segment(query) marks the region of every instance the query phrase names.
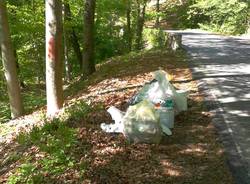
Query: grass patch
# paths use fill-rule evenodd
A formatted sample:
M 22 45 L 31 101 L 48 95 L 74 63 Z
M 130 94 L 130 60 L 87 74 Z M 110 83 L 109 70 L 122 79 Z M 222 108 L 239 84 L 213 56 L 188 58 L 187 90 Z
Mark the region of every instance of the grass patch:
M 79 81 L 82 85 L 81 89 L 77 83 L 71 86 L 71 89 L 77 88 L 78 94 L 73 96 L 66 101 L 66 108 L 57 119 L 50 121 L 45 119 L 43 127 L 34 127 L 30 133 L 23 133 L 18 136 L 18 146 L 11 145 L 9 149 L 0 149 L 0 182 L 8 183 L 176 183 L 191 183 L 195 184 L 206 183 L 233 183 L 228 169 L 225 164 L 225 160 L 223 150 L 217 139 L 209 114 L 204 107 L 202 96 L 198 93 L 196 84 L 192 78 L 184 52 L 175 53 L 159 51 L 151 51 L 136 55 L 123 61 L 123 57 L 117 57 L 99 67 L 97 72 L 85 81 Z M 152 79 L 151 72 L 156 70 L 160 67 L 168 72 L 174 77 L 176 87 L 190 90 L 190 97 L 188 101 L 189 110 L 177 116 L 172 136 L 164 137 L 160 145 L 135 144 L 129 145 L 122 135 L 107 134 L 101 131 L 99 123 L 111 122 L 111 118 L 107 113 L 105 109 L 113 105 L 122 110 L 127 109 L 127 101 L 138 91 L 140 87 L 126 88 L 131 85 L 138 85 Z M 6 158 L 6 155 L 13 155 L 3 164 L 1 158 Z M 1 170 L 6 167 L 10 170 Z
M 68 127 L 69 122 L 76 122 L 83 118 L 91 112 L 91 108 L 83 102 L 78 102 L 69 108 L 64 111 L 59 118 L 51 120 L 44 119 L 44 126 L 40 127 L 34 127 L 30 133 L 23 133 L 19 134 L 17 138 L 17 142 L 23 147 L 25 147 L 25 157 L 23 157 L 19 160 L 20 164 L 17 168 L 8 179 L 7 182 L 11 184 L 16 183 L 57 183 L 59 177 L 70 172 L 77 170 L 78 175 L 80 180 L 84 165 L 78 164 L 79 156 L 77 152 L 75 152 L 80 145 L 77 138 L 77 129 Z

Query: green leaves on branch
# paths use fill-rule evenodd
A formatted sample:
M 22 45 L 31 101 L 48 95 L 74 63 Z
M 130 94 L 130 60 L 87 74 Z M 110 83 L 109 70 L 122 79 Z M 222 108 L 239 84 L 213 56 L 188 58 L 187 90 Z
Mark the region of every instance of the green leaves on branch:
M 227 34 L 241 34 L 245 33 L 248 27 L 248 22 L 249 14 L 248 16 L 249 8 L 247 2 L 243 2 L 238 0 L 197 0 L 196 3 L 191 6 L 189 12 L 190 17 L 195 17 L 199 15 L 203 15 L 203 20 L 200 20 L 199 25 L 203 28 L 210 30 Z

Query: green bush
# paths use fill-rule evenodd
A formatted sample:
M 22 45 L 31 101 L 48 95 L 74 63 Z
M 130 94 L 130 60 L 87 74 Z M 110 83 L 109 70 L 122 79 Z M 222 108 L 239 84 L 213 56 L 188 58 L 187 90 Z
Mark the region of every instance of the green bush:
M 232 34 L 234 35 L 246 33 L 248 28 L 249 8 L 247 2 L 242 2 L 238 0 L 198 0 L 191 6 L 190 7 L 190 12 L 189 10 L 190 17 L 194 17 L 198 15 L 202 15 L 206 17 L 206 19 L 201 20 L 198 22 L 201 28 L 212 31 L 219 32 L 226 34 Z
M 165 46 L 167 40 L 167 36 L 162 29 L 144 29 L 143 35 L 146 46 L 147 49 L 156 48 L 160 48 L 164 47 L 164 44 Z

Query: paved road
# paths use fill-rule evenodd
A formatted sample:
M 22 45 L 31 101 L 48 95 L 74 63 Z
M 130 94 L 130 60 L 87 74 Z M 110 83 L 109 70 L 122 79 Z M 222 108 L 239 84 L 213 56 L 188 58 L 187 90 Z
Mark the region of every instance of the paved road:
M 213 102 L 214 105 L 210 105 L 210 110 L 215 111 L 217 115 L 214 120 L 215 126 L 217 127 L 227 152 L 230 167 L 237 183 L 242 184 L 246 183 L 250 184 L 250 39 L 245 39 L 228 37 L 211 34 L 200 31 L 186 31 L 181 33 L 183 34 L 183 45 L 190 54 L 195 66 L 192 65 L 194 77 L 200 80 L 201 87 L 207 95 L 207 101 Z

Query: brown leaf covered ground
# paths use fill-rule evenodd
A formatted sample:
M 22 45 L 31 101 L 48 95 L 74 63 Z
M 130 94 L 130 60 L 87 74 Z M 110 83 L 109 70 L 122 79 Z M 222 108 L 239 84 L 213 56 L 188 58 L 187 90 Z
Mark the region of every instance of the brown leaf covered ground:
M 132 183 L 181 183 L 228 184 L 233 183 L 231 175 L 225 163 L 224 151 L 218 140 L 213 126 L 211 123 L 211 117 L 210 113 L 206 112 L 203 102 L 202 94 L 198 91 L 196 82 L 192 80 L 192 76 L 188 66 L 188 62 L 184 54 L 180 52 L 176 54 L 163 52 L 148 52 L 132 58 L 116 58 L 98 67 L 98 71 L 86 81 L 83 83 L 80 81 L 73 85 L 80 89 L 77 94 L 68 98 L 65 107 L 83 99 L 92 106 L 96 106 L 100 105 L 105 108 L 98 108 L 90 113 L 79 121 L 75 122 L 69 122 L 70 126 L 77 130 L 77 144 L 71 152 L 77 162 L 73 167 L 67 170 L 59 176 L 55 176 L 44 173 L 47 183 Z M 173 83 L 177 88 L 189 90 L 188 111 L 180 114 L 176 117 L 172 136 L 165 136 L 159 145 L 135 144 L 129 145 L 122 135 L 107 134 L 100 130 L 100 123 L 107 122 L 111 122 L 111 118 L 106 111 L 107 107 L 114 106 L 124 111 L 128 107 L 127 102 L 140 88 L 146 82 L 152 79 L 152 72 L 160 68 L 163 69 L 173 75 Z M 36 147 L 23 148 L 14 141 L 11 145 L 6 145 L 0 149 L 0 155 L 4 160 L 11 152 L 20 153 L 25 157 L 36 154 L 38 156 L 32 161 L 34 162 L 41 157 L 46 157 L 46 154 L 42 152 Z M 20 164 L 19 159 L 14 162 L 10 162 L 0 165 L 0 180 L 4 183 Z M 73 87 L 69 87 L 68 91 L 72 91 Z

